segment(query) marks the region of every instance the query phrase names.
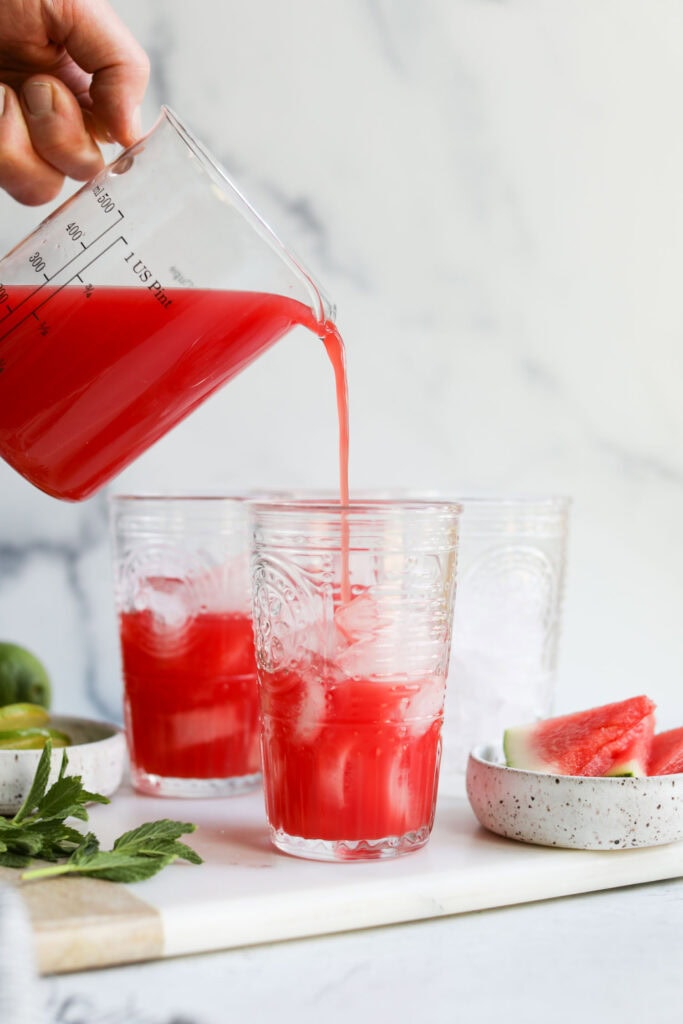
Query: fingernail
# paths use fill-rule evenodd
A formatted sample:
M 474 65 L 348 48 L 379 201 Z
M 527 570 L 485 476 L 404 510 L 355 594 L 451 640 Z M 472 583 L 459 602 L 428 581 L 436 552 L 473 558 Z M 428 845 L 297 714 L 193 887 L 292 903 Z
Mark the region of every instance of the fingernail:
M 0 84 L 0 117 L 4 113 L 5 103 L 5 88 Z
M 131 117 L 131 129 L 136 140 L 140 138 L 142 134 L 142 129 L 141 110 L 139 106 L 134 111 Z
M 26 84 L 23 91 L 24 97 L 30 113 L 34 115 L 43 115 L 52 111 L 53 107 L 52 87 L 50 83 L 44 82 L 31 82 Z

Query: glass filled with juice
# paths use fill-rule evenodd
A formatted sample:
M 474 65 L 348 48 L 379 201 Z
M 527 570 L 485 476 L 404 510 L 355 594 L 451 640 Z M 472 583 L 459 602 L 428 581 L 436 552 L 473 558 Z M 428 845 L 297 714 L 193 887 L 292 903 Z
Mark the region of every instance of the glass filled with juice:
M 318 860 L 374 859 L 391 857 L 418 849 L 428 842 L 434 819 L 441 751 L 441 731 L 455 592 L 459 505 L 446 502 L 331 502 L 251 501 L 252 541 L 252 590 L 262 732 L 261 737 L 266 810 L 272 843 L 286 853 Z
M 124 680 L 124 710 L 133 786 L 141 792 L 161 796 L 196 797 L 228 795 L 244 792 L 261 783 L 256 672 L 250 598 L 248 521 L 244 501 L 230 497 L 115 495 L 110 502 L 116 600 Z

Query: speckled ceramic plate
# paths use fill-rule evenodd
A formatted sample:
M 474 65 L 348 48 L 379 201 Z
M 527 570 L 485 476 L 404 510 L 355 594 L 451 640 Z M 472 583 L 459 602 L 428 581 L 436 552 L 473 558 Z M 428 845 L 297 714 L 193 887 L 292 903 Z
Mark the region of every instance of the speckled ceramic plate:
M 49 724 L 66 733 L 72 738 L 72 745 L 66 748 L 68 759 L 68 774 L 80 775 L 87 790 L 109 796 L 115 791 L 121 782 L 126 759 L 126 746 L 124 734 L 117 726 L 93 720 L 53 715 Z M 0 751 L 0 814 L 13 814 L 21 805 L 33 780 L 42 750 L 6 750 Z M 52 765 L 50 783 L 56 779 L 60 768 L 63 749 L 53 749 L 51 761 Z
M 683 774 L 643 778 L 597 778 L 560 776 L 506 767 L 496 747 L 482 746 L 474 749 L 469 757 L 466 778 L 467 795 L 475 815 L 483 827 L 499 835 L 519 841 L 539 845 L 591 850 L 616 850 L 662 845 L 683 839 Z

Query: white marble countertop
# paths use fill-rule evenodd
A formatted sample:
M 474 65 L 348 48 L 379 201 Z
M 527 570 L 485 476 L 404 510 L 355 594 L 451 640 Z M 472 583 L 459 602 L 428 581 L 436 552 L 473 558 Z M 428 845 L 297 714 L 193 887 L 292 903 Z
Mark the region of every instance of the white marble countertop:
M 681 723 L 683 556 L 680 532 L 683 497 L 680 286 L 683 150 L 678 124 L 683 67 L 680 57 L 681 6 L 672 0 L 512 4 L 442 0 L 426 5 L 377 2 L 310 4 L 197 4 L 116 0 L 114 6 L 152 55 L 153 76 L 143 115 L 148 129 L 163 102 L 183 116 L 334 298 L 348 346 L 352 411 L 352 487 L 410 487 L 454 493 L 485 491 L 567 493 L 574 497 L 570 567 L 558 699 L 562 711 L 647 690 L 662 710 L 662 728 Z M 297 1024 L 395 1020 L 543 1022 L 680 1022 L 683 879 L 393 926 L 43 979 L 37 982 L 47 1024 Z M 38 653 L 58 685 L 60 711 L 107 718 L 119 715 L 121 689 L 104 496 L 75 507 L 53 503 L 0 464 L 0 616 L 4 633 Z M 308 338 L 284 340 L 137 463 L 119 483 L 127 489 L 296 487 L 327 486 L 336 479 L 332 384 L 322 360 L 311 359 Z M 0 253 L 13 246 L 44 215 L 0 196 Z
M 609 1024 L 629 1019 L 665 1024 L 680 1022 L 680 935 L 683 922 L 683 879 L 328 937 L 278 943 L 214 954 L 42 979 L 38 982 L 47 1022 L 63 1024 L 218 1024 L 239 1020 L 305 1024 L 310 1021 L 428 1020 L 505 1019 L 513 1022 L 562 1024 L 579 1018 Z

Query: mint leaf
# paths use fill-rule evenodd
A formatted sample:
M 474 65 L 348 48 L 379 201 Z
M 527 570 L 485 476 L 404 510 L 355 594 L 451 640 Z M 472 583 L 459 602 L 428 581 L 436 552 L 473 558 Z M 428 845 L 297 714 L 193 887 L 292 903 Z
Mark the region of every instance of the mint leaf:
M 30 862 L 30 857 L 23 855 L 6 851 L 0 852 L 0 866 L 12 868 L 25 868 Z
M 194 864 L 202 864 L 202 858 L 190 847 L 179 838 L 196 830 L 193 824 L 164 819 L 142 825 L 125 833 L 118 838 L 110 851 L 100 851 L 98 838 L 92 832 L 84 833 L 65 822 L 70 818 L 88 821 L 86 805 L 91 802 L 107 804 L 111 801 L 105 796 L 85 790 L 80 776 L 67 776 L 68 757 L 64 750 L 57 780 L 47 789 L 51 759 L 51 744 L 48 740 L 39 761 L 34 779 L 25 799 L 13 819 L 0 818 L 0 865 L 26 869 L 33 858 L 49 862 L 49 866 L 32 868 L 22 873 L 22 879 L 47 878 L 65 874 L 78 874 L 120 882 L 136 882 L 150 877 L 178 858 Z
M 82 781 L 80 776 L 63 776 L 58 779 L 38 803 L 35 809 L 35 816 L 44 820 L 54 819 L 63 820 L 67 817 L 74 817 L 87 821 L 88 816 L 85 804 L 94 796 L 100 803 L 109 803 L 108 798 L 88 793 L 83 789 Z
M 52 744 L 48 739 L 43 749 L 32 784 L 21 806 L 14 816 L 13 821 L 18 824 L 31 812 L 44 796 L 46 789 L 50 772 Z M 67 759 L 65 751 L 62 760 L 62 766 L 60 776 L 65 769 Z
M 194 825 L 165 819 L 141 826 L 119 837 L 110 851 L 98 850 L 96 838 L 91 835 L 75 850 L 67 862 L 53 867 L 32 869 L 22 874 L 22 880 L 29 880 L 67 874 L 77 874 L 120 882 L 135 882 L 149 878 L 176 859 L 183 859 L 195 864 L 203 863 L 202 858 L 186 844 L 178 841 L 175 837 L 196 830 Z
M 183 823 L 164 819 L 145 824 L 121 835 L 114 843 L 114 848 L 122 851 L 131 852 L 144 849 L 148 844 L 159 841 L 163 843 L 176 840 L 183 834 L 194 832 L 196 827 L 190 823 Z

